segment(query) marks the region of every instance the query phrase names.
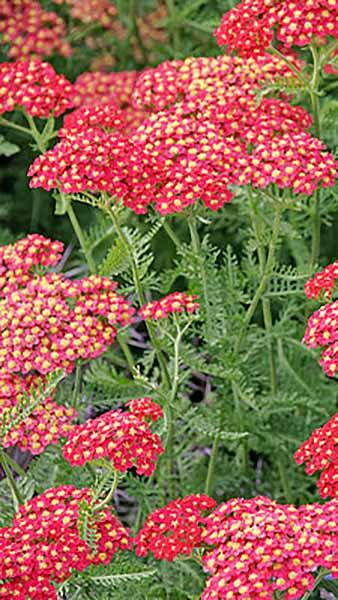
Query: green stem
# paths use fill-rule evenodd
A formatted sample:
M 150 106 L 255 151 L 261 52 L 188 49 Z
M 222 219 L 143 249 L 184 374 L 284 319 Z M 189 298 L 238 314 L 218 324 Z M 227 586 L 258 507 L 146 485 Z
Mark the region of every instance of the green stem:
M 268 248 L 268 253 L 264 270 L 260 283 L 250 305 L 247 310 L 242 327 L 238 336 L 234 351 L 236 355 L 240 349 L 240 348 L 248 326 L 254 314 L 258 304 L 265 291 L 270 279 L 275 260 L 275 252 L 280 226 L 283 207 L 280 203 L 277 203 L 271 238 Z
M 127 362 L 131 374 L 135 373 L 136 369 L 132 353 L 131 352 L 128 345 L 125 340 L 124 336 L 122 332 L 119 332 L 117 336 L 117 340 Z
M 271 54 L 275 54 L 277 56 L 286 63 L 300 81 L 302 82 L 306 89 L 310 89 L 309 88 L 310 83 L 290 60 L 277 49 L 275 47 L 271 46 L 267 49 Z
M 163 222 L 163 227 L 166 232 L 173 242 L 175 246 L 175 247 L 179 249 L 181 247 L 181 243 L 178 237 L 175 233 L 171 226 L 169 224 L 167 220 L 165 219 Z
M 116 490 L 118 485 L 119 473 L 116 469 L 114 475 L 114 479 L 111 488 L 108 493 L 106 497 L 98 504 L 95 507 L 95 511 L 101 511 L 111 500 Z
M 304 594 L 301 599 L 302 600 L 309 600 L 312 594 L 315 590 L 323 578 L 325 574 L 325 570 L 323 570 L 321 569 L 318 574 L 316 578 L 314 583 L 314 587 L 309 591 Z
M 24 469 L 6 453 L 6 459 L 9 466 L 21 477 L 25 477 L 26 475 L 26 473 Z
M 0 464 L 6 476 L 8 484 L 12 494 L 14 508 L 17 513 L 20 506 L 24 501 L 18 488 L 15 481 L 14 477 L 8 464 L 7 458 L 7 454 L 2 450 L 0 450 Z
M 75 379 L 72 396 L 71 405 L 76 411 L 77 408 L 78 398 L 79 394 L 81 379 L 81 366 L 80 362 L 76 362 L 75 375 Z
M 268 348 L 270 377 L 270 385 L 272 396 L 275 397 L 277 393 L 277 383 L 276 364 L 274 350 L 272 342 L 272 323 L 271 304 L 269 298 L 262 298 L 263 319 L 265 328 L 268 338 Z M 251 216 L 252 224 L 257 244 L 260 272 L 260 277 L 263 277 L 266 266 L 266 256 L 264 246 L 261 239 L 260 224 L 259 215 L 254 200 L 251 188 L 248 187 L 248 193 Z
M 288 503 L 292 503 L 293 501 L 292 495 L 287 475 L 285 469 L 285 467 L 281 460 L 277 460 L 277 466 L 279 473 L 282 486 L 285 499 Z
M 12 128 L 26 134 L 31 135 L 31 133 L 30 129 L 27 128 L 19 125 L 15 123 L 10 121 L 3 117 L 0 117 L 0 125 L 4 125 L 3 126 Z
M 144 63 L 147 64 L 148 62 L 148 52 L 146 47 L 143 42 L 138 25 L 136 11 L 136 4 L 137 6 L 136 0 L 130 0 L 130 12 L 131 28 L 131 32 L 134 33 L 136 40 L 141 51 Z
M 309 90 L 310 97 L 314 122 L 314 130 L 316 137 L 321 138 L 320 106 L 318 90 L 320 79 L 320 62 L 317 49 L 312 44 L 310 46 L 313 58 L 313 73 L 311 83 L 311 87 Z M 321 193 L 319 188 L 317 188 L 314 195 L 313 202 L 312 232 L 311 255 L 311 268 L 313 269 L 318 261 L 320 249 L 321 228 L 320 207 L 320 203 Z
M 201 246 L 197 229 L 195 216 L 191 213 L 188 218 L 188 224 L 191 238 L 191 242 L 194 255 L 197 262 L 199 266 L 199 275 L 201 279 L 203 294 L 204 301 L 205 305 L 205 339 L 209 342 L 213 339 L 212 326 L 210 319 L 210 305 L 208 285 L 206 272 L 203 258 L 201 252 Z
M 75 233 L 79 242 L 87 263 L 90 274 L 95 274 L 96 269 L 94 261 L 90 251 L 88 250 L 83 233 L 82 229 L 72 206 L 71 202 L 67 202 L 67 206 L 66 211 L 70 220 Z
M 117 217 L 113 209 L 109 203 L 109 199 L 105 198 L 106 201 L 100 206 L 110 217 L 115 227 L 117 234 L 125 248 L 125 249 L 128 254 L 131 265 L 134 283 L 138 297 L 138 299 L 141 305 L 145 304 L 145 298 L 141 281 L 136 262 L 134 256 L 133 249 L 128 239 L 120 225 Z M 163 379 L 169 389 L 171 386 L 171 382 L 165 358 L 156 338 L 155 328 L 150 320 L 145 320 L 150 340 L 154 348 L 162 373 Z
M 188 324 L 182 331 L 177 321 L 176 320 L 177 334 L 174 344 L 174 364 L 172 382 L 172 389 L 166 405 L 166 412 L 167 434 L 165 446 L 166 469 L 168 476 L 168 489 L 170 498 L 174 498 L 173 465 L 173 446 L 174 430 L 173 407 L 177 393 L 179 384 L 179 357 L 180 345 L 183 334 L 190 324 L 190 321 Z
M 214 439 L 210 458 L 209 462 L 205 487 L 205 495 L 211 495 L 213 487 L 213 482 L 215 469 L 217 461 L 217 457 L 220 444 L 220 433 L 218 433 Z
M 176 9 L 174 0 L 166 0 L 166 4 L 169 20 L 168 24 L 169 28 L 172 38 L 174 53 L 174 58 L 177 58 L 180 53 L 180 36 L 178 27 L 178 23 L 176 21 Z

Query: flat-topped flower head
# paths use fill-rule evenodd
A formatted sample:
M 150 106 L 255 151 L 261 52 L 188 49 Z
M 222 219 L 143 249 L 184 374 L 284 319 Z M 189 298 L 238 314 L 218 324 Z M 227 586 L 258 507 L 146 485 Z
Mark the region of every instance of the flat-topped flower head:
M 315 586 L 315 576 L 319 568 L 324 568 L 337 573 L 337 556 L 338 544 L 337 539 L 338 505 L 337 501 L 331 501 L 323 505 L 316 504 L 297 507 L 290 505 L 281 505 L 266 497 L 260 496 L 249 500 L 232 499 L 218 506 L 206 519 L 203 527 L 202 542 L 213 547 L 204 553 L 202 560 L 205 570 L 210 572 L 211 576 L 201 597 L 205 600 L 212 600 L 216 598 L 230 598 L 234 600 L 252 600 L 262 598 L 272 600 L 277 592 L 283 592 L 287 600 L 297 599 Z
M 48 445 L 58 443 L 61 437 L 66 437 L 71 427 L 71 423 L 77 415 L 76 411 L 72 408 L 57 404 L 51 395 L 42 402 L 34 404 L 32 410 L 27 409 L 34 399 L 32 393 L 39 389 L 43 389 L 44 381 L 43 377 L 34 375 L 23 377 L 0 371 L 0 433 L 1 445 L 6 448 L 16 445 L 23 451 L 28 450 L 34 455 L 41 454 Z
M 154 68 L 148 68 L 141 72 L 135 83 L 132 95 L 132 103 L 135 108 L 152 112 L 158 112 L 180 102 L 193 103 L 196 107 L 207 97 L 211 98 L 218 93 L 224 98 L 230 96 L 232 91 L 238 90 L 251 94 L 254 99 L 254 91 L 259 89 L 266 83 L 270 83 L 274 80 L 294 80 L 294 75 L 291 69 L 279 58 L 265 53 L 263 56 L 244 58 L 237 56 L 222 55 L 214 57 L 189 57 L 183 60 L 164 61 Z M 300 66 L 299 62 L 295 61 L 295 66 Z
M 338 300 L 323 306 L 312 314 L 308 321 L 307 327 L 302 341 L 310 348 L 325 347 L 319 362 L 328 376 L 333 377 L 338 372 Z
M 295 453 L 294 457 L 297 464 L 305 464 L 307 474 L 311 475 L 317 471 L 322 471 L 317 485 L 318 485 L 320 495 L 325 498 L 329 496 L 334 497 L 338 497 L 338 412 L 325 424 L 321 427 L 313 431 L 309 439 L 304 442 Z
M 135 538 L 136 546 L 136 554 L 139 556 L 146 556 L 150 551 L 156 559 L 171 561 L 181 554 L 190 556 L 194 548 L 201 546 L 202 540 L 202 529 L 206 519 L 205 514 L 215 507 L 216 503 L 213 499 L 203 494 L 194 494 L 183 498 L 174 500 L 162 508 L 157 509 L 148 516 L 143 526 Z
M 131 322 L 134 311 L 126 299 L 116 293 L 116 283 L 106 278 L 94 275 L 83 279 L 72 281 L 59 274 L 51 273 L 43 276 L 37 276 L 29 281 L 25 286 L 7 294 L 0 301 L 1 314 L 0 321 L 1 330 L 0 339 L 0 368 L 12 373 L 29 374 L 32 370 L 44 375 L 58 368 L 71 372 L 75 365 L 75 360 L 98 357 L 116 338 L 116 325 L 126 325 Z
M 112 410 L 94 419 L 90 419 L 83 424 L 75 426 L 71 429 L 68 435 L 68 440 L 63 448 L 63 455 L 70 464 L 81 466 L 90 461 L 105 458 L 112 462 L 113 467 L 120 472 L 124 472 L 135 466 L 137 474 L 150 476 L 154 470 L 158 456 L 164 451 L 160 437 L 152 432 L 148 423 L 148 419 L 155 420 L 162 416 L 162 410 L 154 403 L 150 404 L 150 398 L 141 399 L 130 401 L 127 411 L 117 410 Z
M 61 258 L 64 248 L 63 242 L 55 241 L 38 234 L 29 234 L 28 236 L 19 240 L 18 242 L 4 246 L 0 246 L 0 294 L 1 296 L 24 285 L 35 276 L 35 268 L 55 266 Z
M 152 201 L 147 198 L 145 187 L 147 182 L 150 178 L 150 168 L 146 163 L 146 159 L 141 149 L 132 144 L 128 138 L 118 132 L 108 133 L 97 127 L 91 127 L 74 134 L 72 130 L 68 130 L 65 137 L 50 150 L 36 158 L 29 169 L 28 174 L 31 178 L 30 187 L 41 187 L 47 190 L 58 189 L 67 194 L 77 193 L 85 191 L 97 192 L 104 191 L 123 199 L 130 196 L 137 210 L 138 205 L 144 213 L 143 203 Z
M 42 7 L 41 3 L 34 0 L 2 0 L 0 7 L 0 23 L 1 45 L 9 46 L 7 53 L 10 58 L 15 59 L 23 59 L 36 56 L 46 57 L 56 54 L 68 57 L 72 51 L 71 47 L 66 38 L 66 29 L 64 21 L 53 11 L 47 11 Z
M 42 62 L 38 59 L 26 60 L 21 60 L 11 63 L 0 63 L 0 114 L 20 108 L 24 109 L 30 116 L 35 117 L 47 118 L 52 114 L 58 116 L 73 106 L 73 85 L 62 75 L 58 75 L 49 63 Z
M 326 299 L 330 299 L 338 279 L 338 260 L 333 263 L 328 265 L 321 271 L 317 273 L 305 283 L 305 293 L 308 298 L 313 298 L 317 299 L 322 295 Z
M 74 570 L 81 571 L 93 564 L 108 564 L 118 550 L 126 550 L 131 548 L 131 539 L 128 531 L 111 512 L 108 508 L 95 513 L 91 513 L 90 524 L 93 544 L 89 545 L 81 536 L 81 522 L 83 508 L 92 506 L 92 492 L 89 488 L 79 489 L 69 485 L 48 490 L 22 505 L 14 518 L 12 527 L 0 528 L 0 550 L 2 558 L 0 569 L 0 598 L 5 596 L 5 590 L 13 589 L 14 584 L 18 582 L 18 589 L 28 593 L 30 583 L 35 594 L 35 585 L 47 586 L 53 582 L 58 583 L 68 579 Z
M 262 143 L 255 145 L 250 156 L 250 164 L 248 168 L 252 185 L 258 188 L 264 188 L 273 183 L 282 188 L 288 188 L 295 194 L 311 195 L 319 186 L 326 187 L 334 186 L 337 175 L 337 163 L 332 154 L 326 151 L 325 145 L 319 139 L 312 137 L 305 130 L 294 133 L 287 132 L 275 137 L 265 139 Z
M 58 132 L 58 137 L 67 137 L 67 135 L 73 135 L 81 131 L 93 128 L 98 128 L 107 131 L 116 129 L 117 130 L 123 130 L 126 126 L 126 119 L 123 111 L 114 104 L 97 104 L 93 105 L 86 105 L 79 108 L 68 114 L 64 117 L 63 126 Z
M 217 43 L 221 45 L 226 45 L 230 52 L 236 51 L 243 57 L 263 54 L 273 40 L 275 35 L 277 40 L 283 43 L 286 47 L 297 46 L 302 46 L 330 37 L 338 38 L 338 9 L 337 0 L 307 0 L 303 1 L 297 0 L 244 0 L 224 14 L 220 25 L 215 32 Z
M 189 313 L 194 313 L 199 309 L 200 305 L 195 301 L 198 296 L 181 292 L 175 292 L 166 296 L 159 300 L 149 302 L 142 306 L 139 313 L 143 319 L 149 319 L 156 320 L 166 318 L 172 314 L 177 313 L 182 313 L 186 311 Z

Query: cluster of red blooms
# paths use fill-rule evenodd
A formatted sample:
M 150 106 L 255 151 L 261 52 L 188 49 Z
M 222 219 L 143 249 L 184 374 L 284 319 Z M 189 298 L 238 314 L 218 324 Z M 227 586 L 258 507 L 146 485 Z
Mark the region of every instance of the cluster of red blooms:
M 224 101 L 227 97 L 231 98 L 233 94 L 240 93 L 240 103 L 244 100 L 247 94 L 251 94 L 253 100 L 255 100 L 254 90 L 271 81 L 281 80 L 290 82 L 294 80 L 294 74 L 284 61 L 277 57 L 267 54 L 263 56 L 245 58 L 234 56 L 221 55 L 216 57 L 189 57 L 183 60 L 164 61 L 154 68 L 148 68 L 141 72 L 135 82 L 132 94 L 133 107 L 154 112 L 160 111 L 180 102 L 187 103 L 192 110 L 196 110 L 196 106 L 206 107 L 200 104 L 205 98 L 219 96 Z M 292 58 L 296 66 L 300 67 L 300 62 Z
M 81 508 L 84 504 L 91 505 L 91 491 L 87 488 L 77 489 L 72 486 L 61 486 L 47 491 L 22 505 L 14 518 L 12 526 L 0 529 L 0 552 L 1 556 L 0 575 L 0 598 L 6 600 L 17 597 L 22 599 L 49 600 L 58 598 L 52 582 L 59 583 L 69 578 L 74 568 L 80 572 L 92 564 L 108 564 L 118 550 L 126 550 L 131 548 L 131 539 L 128 531 L 108 509 L 100 510 L 90 524 L 95 534 L 95 548 L 91 547 L 80 535 L 79 528 L 81 521 Z
M 75 110 L 64 117 L 62 129 L 58 131 L 59 138 L 74 135 L 80 131 L 85 131 L 92 128 L 97 128 L 105 130 L 109 130 L 113 129 L 122 130 L 126 127 L 126 119 L 123 111 L 113 104 L 101 104 L 97 105 L 86 105 Z
M 166 318 L 171 314 L 184 312 L 193 313 L 198 310 L 200 305 L 195 301 L 197 297 L 196 295 L 190 295 L 183 292 L 174 292 L 156 301 L 152 301 L 143 305 L 139 311 L 139 313 L 143 319 L 149 319 L 156 320 Z
M 72 97 L 74 92 L 72 84 L 62 75 L 57 75 L 50 63 L 42 62 L 38 59 L 34 59 L 26 61 L 21 60 L 11 63 L 0 63 L 0 114 L 14 110 L 18 107 L 23 108 L 30 116 L 35 117 L 48 118 L 52 113 L 56 116 L 61 114 L 73 106 Z
M 34 267 L 46 267 L 55 266 L 61 258 L 64 248 L 63 242 L 55 241 L 38 234 L 30 234 L 15 243 L 4 246 L 0 246 L 0 297 L 24 285 L 35 276 Z
M 156 510 L 148 516 L 142 528 L 138 533 L 135 539 L 137 556 L 146 556 L 148 552 L 152 552 L 155 558 L 165 560 L 171 561 L 180 554 L 190 555 L 195 547 L 201 546 L 202 538 L 202 528 L 206 521 L 205 513 L 215 507 L 216 503 L 212 498 L 202 494 L 197 494 L 174 500 L 164 507 Z
M 58 188 L 63 192 L 69 194 L 88 190 L 92 192 L 105 191 L 124 199 L 127 205 L 133 205 L 137 203 L 143 209 L 135 212 L 144 212 L 142 197 L 137 200 L 143 189 L 143 195 L 146 199 L 144 188 L 149 178 L 150 168 L 146 166 L 146 159 L 130 141 L 118 132 L 108 133 L 98 127 L 92 128 L 73 134 L 68 130 L 64 131 L 66 136 L 50 150 L 37 157 L 30 167 L 28 173 L 31 178 L 30 187 L 42 187 L 47 190 Z
M 52 396 L 35 406 L 28 416 L 23 415 L 33 389 L 39 390 L 44 382 L 43 378 L 35 375 L 29 375 L 25 378 L 5 372 L 0 372 L 1 395 L 0 400 L 0 432 L 1 444 L 4 448 L 16 445 L 23 451 L 28 450 L 35 455 L 39 454 L 50 444 L 58 443 L 60 437 L 66 437 L 71 426 L 71 422 L 76 416 L 76 411 L 72 408 L 65 407 L 54 402 Z
M 211 576 L 201 597 L 205 600 L 220 598 L 228 600 L 272 600 L 275 592 L 284 592 L 285 600 L 295 600 L 314 587 L 316 571 L 320 568 L 332 570 L 333 576 L 338 575 L 337 508 L 337 501 L 331 501 L 323 505 L 314 504 L 301 506 L 297 508 L 291 505 L 280 505 L 266 497 L 257 497 L 249 500 L 232 499 L 218 506 L 205 520 L 201 541 L 214 547 L 205 552 L 202 559 L 205 569 L 210 572 Z
M 225 14 L 220 25 L 215 32 L 216 38 L 219 45 L 226 45 L 230 51 L 236 50 L 241 56 L 251 56 L 263 53 L 273 40 L 274 31 L 277 39 L 287 47 L 306 45 L 317 39 L 322 40 L 329 36 L 338 37 L 338 9 L 337 0 L 243 0 Z
M 264 98 L 258 107 L 253 90 L 258 88 L 267 80 L 293 76 L 291 70 L 273 57 L 262 56 L 256 59 L 231 57 L 188 59 L 184 61 L 168 61 L 156 68 L 147 70 L 138 80 L 134 77 L 129 90 L 129 102 L 133 87 L 133 104 L 144 113 L 144 109 L 158 110 L 144 119 L 126 135 L 126 131 L 107 133 L 93 126 L 65 138 L 50 151 L 37 158 L 30 168 L 31 187 L 59 188 L 66 193 L 106 191 L 123 200 L 124 204 L 138 213 L 145 213 L 148 205 L 153 203 L 161 214 L 179 212 L 200 198 L 211 210 L 216 210 L 232 199 L 228 184 L 241 185 L 251 184 L 257 187 L 264 188 L 273 183 L 283 188 L 290 188 L 296 193 L 311 194 L 319 185 L 330 186 L 334 184 L 336 164 L 332 155 L 326 152 L 322 142 L 312 137 L 305 131 L 311 124 L 311 118 L 302 107 L 293 107 L 286 101 Z M 86 73 L 77 80 L 91 102 L 100 89 L 105 101 L 121 105 L 121 101 L 114 100 L 109 89 L 120 74 L 99 74 L 102 84 L 87 93 L 97 78 L 95 74 Z
M 145 71 L 136 82 L 133 98 L 135 106 L 158 112 L 142 123 L 133 136 L 133 142 L 142 146 L 162 178 L 162 185 L 156 182 L 156 208 L 163 213 L 182 209 L 197 197 L 201 197 L 209 207 L 217 208 L 231 198 L 231 193 L 226 194 L 226 183 L 244 185 L 248 183 L 263 188 L 273 182 L 282 188 L 289 187 L 296 193 L 311 194 L 318 185 L 328 186 L 333 185 L 337 166 L 332 155 L 326 153 L 322 142 L 313 138 L 305 131 L 311 124 L 311 118 L 302 107 L 293 107 L 286 101 L 264 98 L 258 107 L 254 91 L 268 78 L 275 80 L 282 77 L 292 77 L 291 71 L 272 57 L 262 56 L 257 58 L 223 57 L 209 59 L 203 58 L 166 62 L 156 68 Z M 215 182 L 209 200 L 203 198 L 203 192 L 208 191 L 208 183 Z M 218 178 L 222 183 L 224 197 L 217 193 Z M 188 187 L 189 181 L 194 181 L 193 190 Z M 203 138 L 199 132 L 199 127 L 204 129 Z M 165 198 L 159 199 L 162 192 Z
M 75 106 L 92 105 L 101 106 L 107 104 L 123 109 L 124 116 L 126 121 L 125 133 L 127 134 L 138 126 L 142 121 L 144 117 L 144 112 L 132 106 L 132 96 L 135 85 L 139 75 L 138 71 L 106 72 L 94 71 L 96 72 L 84 72 L 76 79 L 74 86 L 75 90 L 74 101 Z
M 9 44 L 8 57 L 18 59 L 26 58 L 30 56 L 50 56 L 55 53 L 68 57 L 71 53 L 71 47 L 65 38 L 66 34 L 66 29 L 63 20 L 54 12 L 50 12 L 43 9 L 40 2 L 33 0 L 1 0 L 0 5 L 0 23 L 1 45 Z
M 338 412 L 324 425 L 313 432 L 308 440 L 303 443 L 294 455 L 295 461 L 299 464 L 305 463 L 306 467 L 306 474 L 311 475 L 317 471 L 322 471 L 317 485 L 318 485 L 320 495 L 325 498 L 329 496 L 334 497 L 338 497 Z
M 77 360 L 97 357 L 114 341 L 116 334 L 115 325 L 119 323 L 123 325 L 130 323 L 134 310 L 124 298 L 115 293 L 117 284 L 106 278 L 94 276 L 74 281 L 68 280 L 61 274 L 49 274 L 30 280 L 25 287 L 9 293 L 0 302 L 2 316 L 0 320 L 1 333 L 0 340 L 0 367 L 12 372 L 28 373 L 32 370 L 45 374 L 58 368 L 71 372 Z
M 56 4 L 62 4 L 66 3 L 70 8 L 70 15 L 75 19 L 77 19 L 84 23 L 99 22 L 104 28 L 109 28 L 113 25 L 117 12 L 116 7 L 112 4 L 110 0 L 52 0 Z
M 323 306 L 312 314 L 308 321 L 307 328 L 303 340 L 306 345 L 311 348 L 322 346 L 326 347 L 322 354 L 320 363 L 325 373 L 329 376 L 334 376 L 338 369 L 338 300 L 329 304 Z
M 135 466 L 137 474 L 150 476 L 155 468 L 157 457 L 164 451 L 160 437 L 152 432 L 147 421 L 149 419 L 154 421 L 163 416 L 162 409 L 149 398 L 138 398 L 129 403 L 128 411 L 114 410 L 105 413 L 101 416 L 91 420 L 87 420 L 84 424 L 74 426 L 68 435 L 68 439 L 63 449 L 63 455 L 71 465 L 83 465 L 90 461 L 105 458 L 111 461 L 115 469 L 122 473 Z
M 322 294 L 326 299 L 330 299 L 332 295 L 338 275 L 338 260 L 333 263 L 328 265 L 321 271 L 315 274 L 315 276 L 308 280 L 305 285 L 305 293 L 308 298 L 318 298 Z

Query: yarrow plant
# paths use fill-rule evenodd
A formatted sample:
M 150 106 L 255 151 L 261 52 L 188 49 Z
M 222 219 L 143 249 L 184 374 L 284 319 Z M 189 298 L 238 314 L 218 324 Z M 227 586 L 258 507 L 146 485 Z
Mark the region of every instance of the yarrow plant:
M 310 600 L 338 593 L 337 421 L 335 388 L 338 365 L 338 321 L 336 235 L 336 139 L 332 124 L 336 112 L 337 0 L 241 0 L 221 15 L 218 3 L 159 1 L 55 0 L 52 4 L 30 0 L 1 0 L 0 127 L 5 200 L 1 209 L 0 259 L 0 599 L 38 600 L 140 599 Z M 317 487 L 308 476 L 318 472 Z

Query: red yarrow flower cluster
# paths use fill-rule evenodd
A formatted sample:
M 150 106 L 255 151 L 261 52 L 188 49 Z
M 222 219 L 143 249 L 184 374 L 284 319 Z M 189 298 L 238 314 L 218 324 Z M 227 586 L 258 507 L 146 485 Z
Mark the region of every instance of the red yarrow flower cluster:
M 21 598 L 45 600 L 56 597 L 51 582 L 59 583 L 69 578 L 74 568 L 80 572 L 92 564 L 108 564 L 118 550 L 126 550 L 131 548 L 131 539 L 128 531 L 108 509 L 100 510 L 91 521 L 90 526 L 92 530 L 95 547 L 91 547 L 81 536 L 81 509 L 92 506 L 91 492 L 87 487 L 81 490 L 69 485 L 49 490 L 22 505 L 14 518 L 12 527 L 0 528 L 0 552 L 2 558 L 0 568 L 0 598 L 8 599 L 16 596 L 16 590 L 20 590 Z
M 123 110 L 125 120 L 126 120 L 125 132 L 127 135 L 137 127 L 142 122 L 145 115 L 144 111 L 140 109 L 136 109 L 132 105 L 132 95 L 137 80 L 139 76 L 139 72 L 135 71 L 109 72 L 94 71 L 92 72 L 84 72 L 77 78 L 74 84 L 75 92 L 73 100 L 75 106 L 100 105 L 104 104 L 113 105 Z
M 60 438 L 66 437 L 71 427 L 71 422 L 77 415 L 76 411 L 72 408 L 57 404 L 51 395 L 42 402 L 33 404 L 31 409 L 29 408 L 34 399 L 31 392 L 43 389 L 44 380 L 41 376 L 31 375 L 24 377 L 0 371 L 0 385 L 1 389 L 0 404 L 0 433 L 1 445 L 6 448 L 16 445 L 23 451 L 29 450 L 34 455 L 41 454 L 48 445 L 58 443 Z
M 274 38 L 274 31 L 278 41 L 282 42 L 286 47 L 307 45 L 313 41 L 325 39 L 327 36 L 338 37 L 338 6 L 336 0 L 306 0 L 302 2 L 298 0 L 243 0 L 224 15 L 220 25 L 215 32 L 218 45 L 226 45 L 230 52 L 236 51 L 243 57 L 263 54 Z
M 0 63 L 0 114 L 20 108 L 24 109 L 28 115 L 33 117 L 48 118 L 52 113 L 56 116 L 61 114 L 73 106 L 73 85 L 62 75 L 58 75 L 49 63 L 42 62 L 38 59 L 34 59 L 27 61 L 18 60 L 12 63 Z
M 294 79 L 294 74 L 284 61 L 277 57 L 266 54 L 262 56 L 245 58 L 237 56 L 222 55 L 215 57 L 189 57 L 183 60 L 164 61 L 154 68 L 148 68 L 141 72 L 134 85 L 132 92 L 132 103 L 135 108 L 154 112 L 161 111 L 179 102 L 194 103 L 193 110 L 206 97 L 214 98 L 217 92 L 223 100 L 238 90 L 242 93 L 251 94 L 255 101 L 254 92 L 265 84 L 274 81 L 289 81 Z M 300 63 L 292 59 L 296 66 L 300 67 Z
M 338 300 L 330 304 L 326 304 L 312 314 L 308 321 L 307 327 L 302 341 L 310 348 L 316 348 L 322 346 L 326 347 L 322 354 L 321 358 L 319 362 L 327 375 L 332 377 L 337 373 L 338 367 Z
M 252 86 L 259 85 L 260 74 L 264 82 L 267 75 L 279 71 L 272 59 L 261 58 L 257 61 L 242 61 L 247 67 L 240 76 L 241 65 L 227 56 L 227 61 L 216 60 L 216 75 L 210 71 L 211 63 L 206 59 L 190 59 L 182 64 L 168 63 L 149 74 L 145 73 L 140 85 L 135 88 L 135 103 L 150 103 L 157 111 L 160 106 L 165 108 L 150 115 L 127 136 L 118 132 L 110 133 L 94 128 L 70 134 L 51 150 L 36 159 L 29 169 L 31 187 L 57 188 L 66 193 L 106 191 L 122 200 L 124 204 L 139 214 L 145 213 L 150 203 L 163 215 L 180 212 L 200 199 L 211 210 L 217 210 L 232 199 L 232 192 L 228 186 L 249 184 L 262 189 L 271 184 L 309 195 L 320 185 L 333 186 L 336 173 L 336 162 L 320 140 L 313 138 L 305 131 L 311 124 L 311 118 L 302 107 L 293 107 L 286 100 L 264 98 L 258 108 Z M 165 77 L 173 81 L 166 95 Z M 252 64 L 255 68 L 245 81 Z M 156 89 L 159 93 L 157 103 Z
M 108 0 L 52 0 L 56 4 L 67 4 L 70 8 L 69 12 L 72 17 L 79 20 L 83 23 L 90 24 L 97 21 L 102 26 L 106 28 L 111 28 L 115 20 L 117 13 L 116 7 Z
M 0 296 L 6 295 L 7 293 L 15 290 L 19 287 L 23 286 L 37 274 L 33 271 L 37 266 L 41 272 L 41 267 L 46 267 L 55 266 L 61 258 L 64 248 L 63 242 L 55 241 L 38 234 L 31 234 L 15 243 L 4 246 L 0 246 Z
M 336 282 L 338 278 L 338 260 L 333 263 L 328 265 L 321 271 L 315 274 L 315 276 L 308 280 L 305 286 L 305 293 L 307 297 L 311 299 L 313 298 L 317 299 L 322 295 L 327 299 L 331 298 Z
M 291 505 L 280 505 L 266 497 L 257 497 L 249 500 L 232 499 L 220 505 L 206 518 L 203 528 L 202 541 L 214 547 L 206 552 L 202 558 L 205 569 L 210 572 L 211 576 L 201 597 L 205 600 L 213 600 L 220 597 L 229 600 L 254 600 L 259 599 L 272 600 L 275 592 L 283 592 L 286 600 L 295 600 L 314 587 L 316 571 L 320 568 L 331 570 L 334 576 L 338 574 L 337 552 L 338 548 L 337 536 L 338 506 L 337 501 L 331 501 L 323 505 L 314 504 L 301 506 L 297 508 Z
M 8 57 L 16 59 L 22 59 L 35 56 L 50 56 L 55 53 L 65 56 L 69 56 L 72 51 L 70 44 L 66 41 L 66 31 L 65 24 L 61 18 L 54 12 L 47 11 L 42 8 L 41 3 L 34 0 L 1 0 L 0 5 L 0 22 L 1 44 L 5 45 L 9 44 Z
M 86 105 L 77 109 L 64 117 L 63 126 L 58 132 L 59 137 L 66 137 L 71 134 L 75 134 L 80 131 L 85 131 L 92 128 L 97 128 L 105 130 L 113 130 L 111 129 L 122 130 L 125 128 L 126 124 L 125 116 L 123 111 L 113 104 L 98 104 L 96 105 Z
M 202 529 L 206 521 L 205 514 L 215 507 L 216 503 L 213 499 L 203 494 L 194 494 L 183 498 L 174 500 L 162 508 L 156 510 L 148 516 L 143 526 L 135 538 L 136 548 L 136 554 L 139 556 L 146 556 L 150 551 L 156 559 L 171 561 L 181 554 L 190 556 L 194 548 L 199 547 L 202 542 Z
M 126 137 L 118 132 L 108 133 L 98 128 L 90 128 L 75 134 L 69 131 L 65 132 L 66 136 L 50 150 L 36 158 L 29 169 L 28 174 L 31 178 L 30 187 L 42 187 L 47 190 L 57 188 L 67 194 L 77 193 L 85 191 L 97 192 L 104 191 L 123 199 L 126 205 L 133 206 L 136 212 L 145 212 L 144 203 L 150 202 L 145 190 L 147 182 L 152 180 L 152 172 L 142 149 L 137 147 Z
M 269 184 L 274 183 L 281 188 L 289 188 L 296 194 L 311 195 L 318 186 L 329 187 L 334 185 L 337 172 L 337 163 L 332 155 L 325 151 L 325 144 L 303 131 L 296 133 L 286 133 L 258 144 L 252 151 L 250 168 L 250 179 L 253 187 L 266 188 Z
M 184 293 L 185 292 L 175 292 L 166 296 L 159 300 L 149 302 L 142 306 L 139 313 L 143 319 L 149 319 L 156 320 L 166 318 L 170 315 L 176 313 L 181 313 L 185 311 L 189 313 L 194 313 L 199 309 L 200 305 L 195 301 L 198 296 Z
M 158 455 L 164 452 L 160 437 L 152 432 L 148 424 L 148 419 L 155 421 L 164 415 L 158 405 L 152 402 L 150 398 L 138 398 L 129 403 L 127 411 L 113 410 L 80 425 L 74 426 L 68 434 L 68 440 L 63 448 L 63 455 L 71 465 L 81 466 L 90 461 L 105 458 L 112 462 L 114 468 L 120 472 L 124 472 L 131 468 L 136 466 L 136 472 L 140 475 L 150 476 L 155 468 Z
M 30 280 L 25 287 L 9 293 L 0 300 L 1 315 L 0 322 L 1 329 L 0 340 L 0 368 L 12 373 L 29 374 L 32 370 L 44 375 L 58 368 L 71 372 L 75 365 L 75 360 L 98 357 L 115 340 L 117 324 L 125 325 L 131 322 L 134 310 L 124 298 L 115 292 L 117 284 L 106 278 L 94 276 L 74 281 L 68 280 L 61 274 L 50 273 Z
M 297 464 L 306 464 L 306 474 L 311 475 L 317 471 L 322 471 L 317 485 L 318 485 L 320 495 L 325 498 L 329 496 L 334 497 L 338 497 L 338 412 L 324 425 L 313 432 L 308 440 L 305 441 L 296 452 L 294 457 Z

